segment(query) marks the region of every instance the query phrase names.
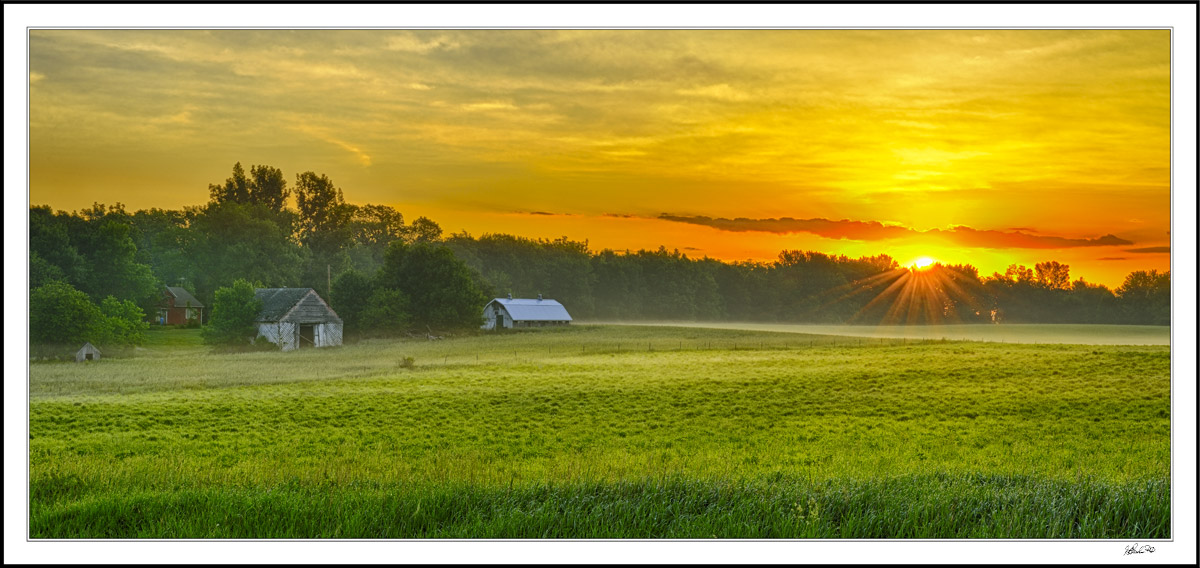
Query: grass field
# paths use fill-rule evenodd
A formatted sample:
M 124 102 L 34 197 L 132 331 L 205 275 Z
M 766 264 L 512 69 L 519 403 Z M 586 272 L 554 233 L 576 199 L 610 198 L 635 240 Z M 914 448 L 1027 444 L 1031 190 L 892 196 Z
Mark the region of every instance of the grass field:
M 1166 538 L 1170 536 L 1170 352 L 1167 346 L 1026 345 L 821 336 L 743 330 L 624 326 L 577 326 L 565 329 L 425 341 L 373 340 L 331 349 L 278 353 L 214 354 L 201 347 L 195 330 L 154 331 L 147 345 L 130 356 L 86 364 L 34 363 L 30 371 L 31 536 L 38 538 L 958 538 Z

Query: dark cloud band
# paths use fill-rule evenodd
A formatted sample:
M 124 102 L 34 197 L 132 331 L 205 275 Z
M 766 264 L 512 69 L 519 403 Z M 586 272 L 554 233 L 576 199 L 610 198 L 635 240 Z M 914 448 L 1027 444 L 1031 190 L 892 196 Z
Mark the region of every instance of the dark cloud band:
M 1001 231 L 976 229 L 964 226 L 956 226 L 946 230 L 938 229 L 919 231 L 902 226 L 888 225 L 873 221 L 833 220 L 819 218 L 807 219 L 781 218 L 759 219 L 739 218 L 731 219 L 700 216 L 678 216 L 663 213 L 658 218 L 662 220 L 713 227 L 719 230 L 737 232 L 754 231 L 781 234 L 804 232 L 827 238 L 867 241 L 901 238 L 928 237 L 944 238 L 963 246 L 986 248 L 1011 248 L 1050 249 L 1084 247 L 1129 245 L 1134 242 L 1108 234 L 1095 238 L 1070 238 L 1032 234 L 1019 230 Z

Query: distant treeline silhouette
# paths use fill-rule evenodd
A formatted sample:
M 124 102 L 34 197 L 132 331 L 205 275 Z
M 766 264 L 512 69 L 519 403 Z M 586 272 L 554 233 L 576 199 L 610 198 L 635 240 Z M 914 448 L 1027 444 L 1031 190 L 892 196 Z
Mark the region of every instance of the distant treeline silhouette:
M 476 288 L 489 296 L 531 297 L 539 293 L 564 303 L 576 319 L 621 320 L 711 320 L 834 323 L 1106 323 L 1170 325 L 1170 272 L 1133 271 L 1116 290 L 1070 277 L 1069 266 L 1050 260 L 1029 268 L 1017 265 L 983 278 L 971 265 L 936 265 L 920 272 L 902 268 L 887 254 L 857 258 L 786 249 L 773 262 L 733 262 L 690 258 L 676 250 L 591 251 L 586 241 L 531 239 L 502 234 L 444 236 L 435 221 L 421 217 L 407 224 L 399 211 L 384 205 L 351 205 L 326 176 L 304 171 L 290 188 L 280 169 L 252 165 L 249 175 L 237 163 L 229 180 L 210 186 L 210 202 L 177 210 L 151 209 L 128 213 L 120 203 L 69 213 L 38 205 L 30 209 L 30 289 L 55 283 L 75 288 L 97 305 L 109 296 L 134 303 L 147 314 L 154 314 L 164 286 L 182 286 L 206 304 L 217 290 L 241 278 L 267 287 L 312 286 L 339 309 L 355 309 L 354 317 L 394 317 L 411 327 L 423 325 L 416 313 L 438 308 L 412 305 L 436 293 L 396 288 L 414 280 L 383 271 L 390 244 L 437 260 L 424 284 L 437 284 L 437 269 L 455 274 L 455 286 L 463 287 L 456 264 L 465 264 Z M 371 306 L 361 294 L 401 301 L 408 313 Z M 330 292 L 342 280 L 363 290 L 353 298 Z
M 1069 279 L 1069 266 L 1051 260 L 1031 268 L 1013 264 L 1004 273 L 983 277 L 970 265 L 935 265 L 922 271 L 902 268 L 888 255 L 852 258 L 809 251 L 784 250 L 774 262 L 724 262 L 707 258 L 691 259 L 678 251 L 656 250 L 589 252 L 586 243 L 566 239 L 536 240 L 495 233 L 476 238 L 456 233 L 444 241 L 457 255 L 478 272 L 495 293 L 527 297 L 539 293 L 565 303 L 576 317 L 624 320 L 716 320 L 782 322 L 887 324 L 924 323 L 1106 323 L 1170 325 L 1170 272 L 1135 271 L 1114 291 L 1102 285 Z

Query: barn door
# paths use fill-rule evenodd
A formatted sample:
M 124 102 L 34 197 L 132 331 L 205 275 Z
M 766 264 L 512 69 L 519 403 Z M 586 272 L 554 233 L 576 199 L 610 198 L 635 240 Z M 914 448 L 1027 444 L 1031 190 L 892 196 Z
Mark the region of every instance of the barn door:
M 299 328 L 300 341 L 297 348 L 313 347 L 315 346 L 314 339 L 314 325 L 305 325 L 301 324 Z

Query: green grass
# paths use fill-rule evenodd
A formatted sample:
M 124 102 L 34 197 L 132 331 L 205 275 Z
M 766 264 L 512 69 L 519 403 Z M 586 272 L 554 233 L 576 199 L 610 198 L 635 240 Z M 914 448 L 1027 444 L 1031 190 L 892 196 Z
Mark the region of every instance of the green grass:
M 136 356 L 90 364 L 31 365 L 31 534 L 36 538 L 110 537 L 601 538 L 808 538 L 1169 538 L 1169 348 L 1160 346 L 1025 345 L 887 340 L 709 329 L 579 326 L 566 329 L 425 341 L 368 341 L 339 348 L 281 353 L 214 354 L 184 339 L 163 338 Z
M 373 484 L 274 487 L 269 489 L 236 487 L 102 493 L 41 510 L 34 537 L 64 534 L 130 538 L 631 538 L 1043 538 L 1049 533 L 1065 538 L 1128 538 L 1132 535 L 1167 536 L 1168 488 L 1156 481 L 1110 484 L 1091 481 L 1052 481 L 1023 477 L 968 475 L 923 475 L 865 481 L 814 482 L 781 476 L 735 481 L 698 481 L 679 477 L 632 481 L 532 484 L 511 488 L 453 482 L 443 485 L 392 486 Z
M 166 350 L 177 350 L 183 348 L 200 348 L 204 346 L 199 328 L 180 328 L 172 327 L 168 328 L 152 326 L 145 333 L 146 340 L 141 346 L 145 350 L 160 352 Z

